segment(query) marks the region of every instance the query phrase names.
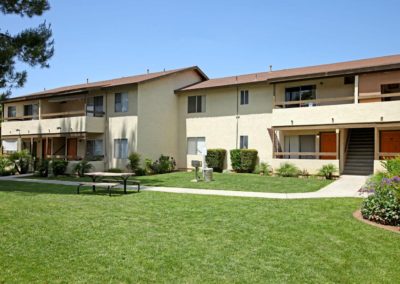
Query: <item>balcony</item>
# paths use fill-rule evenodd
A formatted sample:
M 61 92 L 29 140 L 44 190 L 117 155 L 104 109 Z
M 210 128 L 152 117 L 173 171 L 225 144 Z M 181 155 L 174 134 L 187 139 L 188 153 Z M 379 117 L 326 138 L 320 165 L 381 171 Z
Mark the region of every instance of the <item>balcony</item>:
M 290 105 L 294 104 L 301 107 L 277 108 L 273 109 L 272 123 L 272 127 L 298 126 L 315 125 L 332 125 L 343 124 L 366 123 L 398 122 L 400 118 L 399 114 L 400 104 L 400 100 L 380 101 L 389 96 L 378 96 L 359 96 L 359 103 L 344 103 L 343 98 L 331 99 L 323 99 L 324 103 L 337 101 L 345 104 L 322 105 L 316 100 L 310 102 L 298 101 L 289 103 Z M 398 99 L 398 96 L 391 95 L 390 98 Z
M 105 117 L 98 117 L 86 116 L 84 112 L 69 112 L 67 113 L 59 113 L 43 114 L 40 119 L 30 116 L 8 118 L 5 122 L 2 123 L 1 132 L 2 136 L 27 135 L 36 135 L 68 133 L 104 133 Z

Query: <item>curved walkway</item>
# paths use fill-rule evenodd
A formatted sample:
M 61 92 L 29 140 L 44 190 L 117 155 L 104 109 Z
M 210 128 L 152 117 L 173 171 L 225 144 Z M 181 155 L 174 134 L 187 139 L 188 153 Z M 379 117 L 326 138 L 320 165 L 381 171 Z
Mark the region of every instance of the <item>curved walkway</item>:
M 173 193 L 190 194 L 226 196 L 247 197 L 261 198 L 278 199 L 296 199 L 319 198 L 355 197 L 367 197 L 366 193 L 360 193 L 359 190 L 366 181 L 368 177 L 364 176 L 357 176 L 343 175 L 337 180 L 315 192 L 299 193 L 274 193 L 262 192 L 240 191 L 219 190 L 203 189 L 180 188 L 170 187 L 162 187 L 142 186 L 140 190 L 147 191 L 164 192 Z M 56 184 L 77 186 L 79 182 L 69 181 L 47 180 L 39 179 L 19 178 L 22 177 L 31 176 L 31 174 L 25 175 L 0 177 L 0 180 L 6 180 L 24 182 L 28 182 L 48 184 Z

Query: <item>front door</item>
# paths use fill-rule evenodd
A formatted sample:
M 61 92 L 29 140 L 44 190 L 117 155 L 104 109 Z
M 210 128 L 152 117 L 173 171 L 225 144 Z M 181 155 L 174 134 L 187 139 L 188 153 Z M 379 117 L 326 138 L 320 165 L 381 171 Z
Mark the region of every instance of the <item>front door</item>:
M 324 133 L 320 133 L 320 152 L 323 152 L 336 153 L 336 133 L 334 132 L 322 132 Z M 320 159 L 336 159 L 336 156 L 320 156 Z
M 70 159 L 76 159 L 77 155 L 77 138 L 69 138 L 67 141 L 67 158 Z
M 387 153 L 400 153 L 400 131 L 398 130 L 393 130 L 389 131 L 381 131 L 380 136 L 380 152 Z
M 46 159 L 47 157 L 47 156 L 51 155 L 51 137 L 50 139 L 46 140 L 48 139 L 42 139 L 42 159 Z

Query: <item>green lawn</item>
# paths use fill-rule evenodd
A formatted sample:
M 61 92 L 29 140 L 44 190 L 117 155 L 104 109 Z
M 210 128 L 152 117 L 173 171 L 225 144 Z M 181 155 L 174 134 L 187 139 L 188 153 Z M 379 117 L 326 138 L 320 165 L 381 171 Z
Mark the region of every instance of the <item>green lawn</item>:
M 252 174 L 226 174 L 214 173 L 214 181 L 209 183 L 203 182 L 195 183 L 190 181 L 194 178 L 194 172 L 176 172 L 168 174 L 145 176 L 135 177 L 134 179 L 140 180 L 143 185 L 154 186 L 177 187 L 192 188 L 215 189 L 227 190 L 265 192 L 284 193 L 288 193 L 309 192 L 316 191 L 330 183 L 330 181 L 314 178 L 305 179 L 293 178 L 286 178 L 263 176 Z M 54 179 L 67 180 L 83 180 L 73 177 L 58 177 Z M 90 180 L 87 176 L 84 180 Z
M 71 283 L 83 282 L 88 283 L 238 283 L 264 283 L 268 282 L 291 283 L 396 283 L 400 278 L 400 238 L 398 234 L 367 225 L 353 218 L 352 214 L 360 205 L 361 199 L 268 200 L 264 199 L 191 195 L 148 192 L 109 196 L 103 190 L 94 195 L 89 189 L 80 195 L 75 195 L 75 187 L 0 181 L 0 283 L 52 283 L 56 282 Z

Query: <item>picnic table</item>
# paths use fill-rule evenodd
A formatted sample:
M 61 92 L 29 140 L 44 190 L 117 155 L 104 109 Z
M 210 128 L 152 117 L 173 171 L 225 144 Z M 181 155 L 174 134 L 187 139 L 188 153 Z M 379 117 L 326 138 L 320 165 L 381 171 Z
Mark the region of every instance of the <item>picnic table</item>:
M 91 177 L 94 184 L 95 182 L 96 184 L 96 179 L 102 179 L 105 177 L 114 178 L 117 180 L 119 179 L 123 181 L 124 188 L 124 192 L 125 194 L 127 193 L 126 189 L 127 185 L 127 180 L 132 176 L 136 174 L 132 173 L 121 173 L 103 172 L 92 172 L 88 173 L 85 173 L 85 175 Z M 95 185 L 93 185 L 93 190 L 95 190 Z

